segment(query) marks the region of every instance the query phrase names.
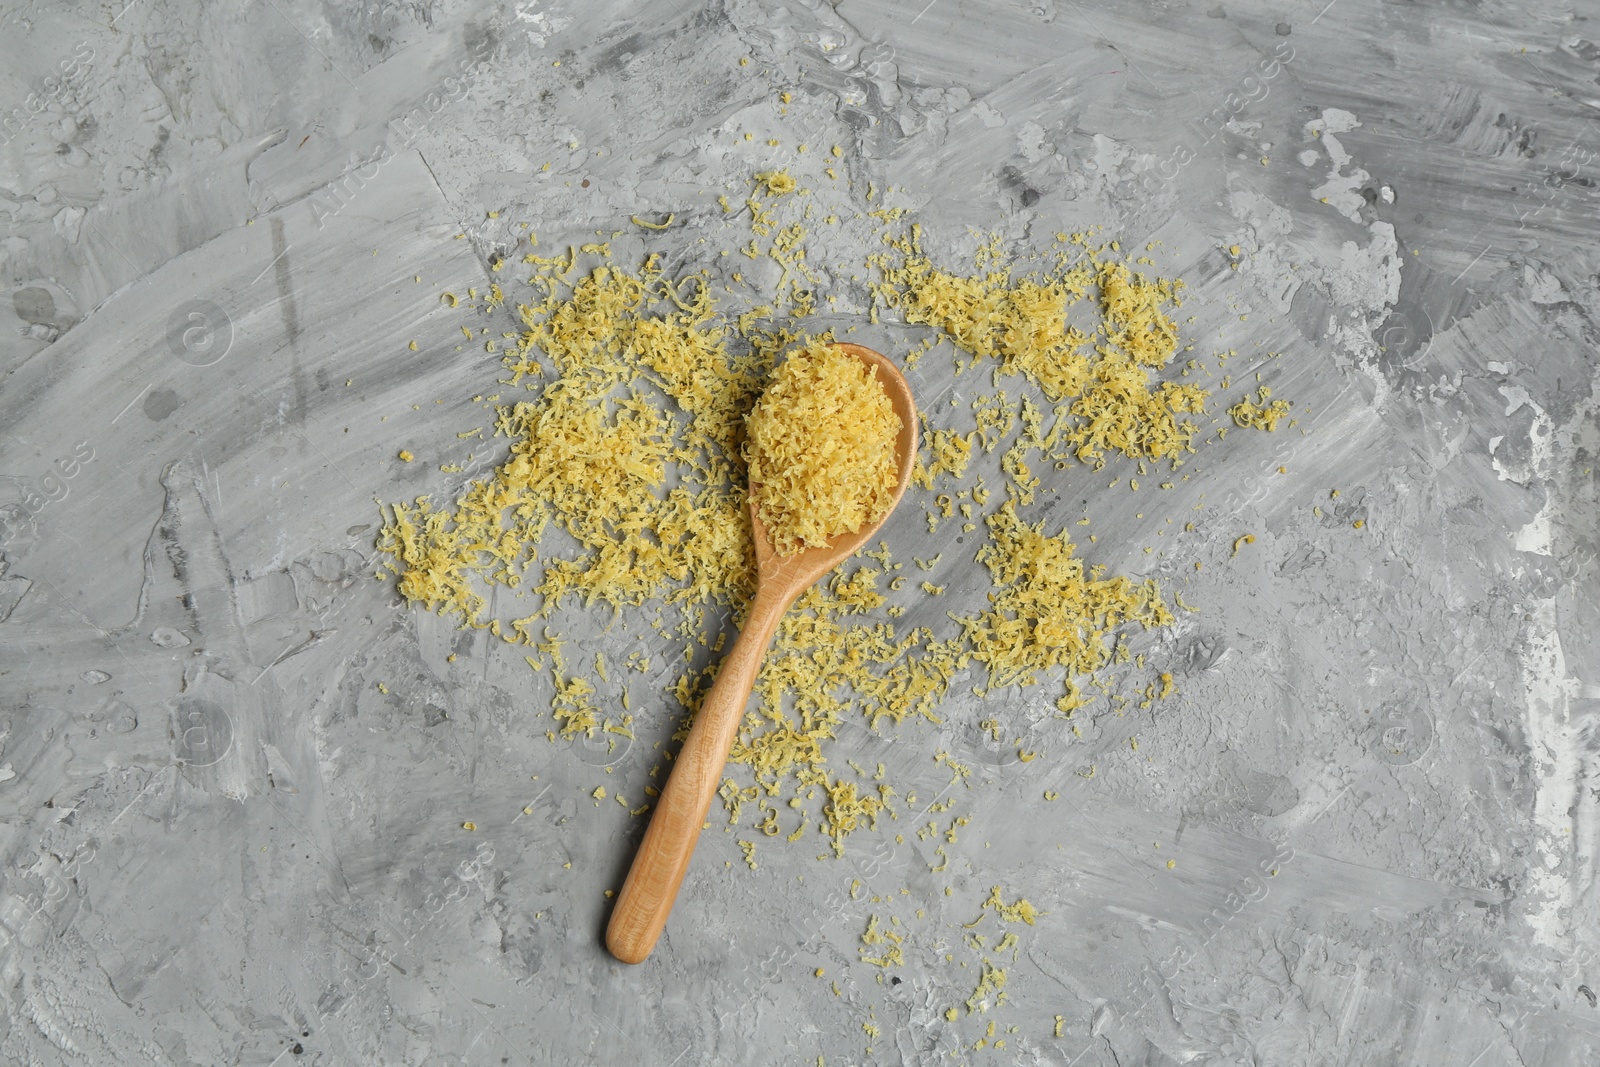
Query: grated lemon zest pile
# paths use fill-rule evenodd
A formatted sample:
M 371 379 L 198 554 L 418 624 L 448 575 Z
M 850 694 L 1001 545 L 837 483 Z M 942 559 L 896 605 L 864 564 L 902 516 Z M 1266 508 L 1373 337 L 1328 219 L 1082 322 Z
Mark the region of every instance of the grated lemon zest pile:
M 548 256 L 526 254 L 528 295 L 513 306 L 520 328 L 500 346 L 508 387 L 523 386 L 525 397 L 494 404 L 493 434 L 506 440 L 506 456 L 491 473 L 468 482 L 447 506 L 424 497 L 387 506 L 378 542 L 403 597 L 532 651 L 528 663 L 551 679 L 552 737 L 633 736 L 631 715 L 605 709 L 595 679 L 564 663 L 561 638 L 542 628 L 568 603 L 656 609 L 656 633 L 681 640 L 690 668 L 665 688 L 691 714 L 710 684 L 714 668 L 692 669 L 697 649 L 721 649 L 723 618 L 737 622 L 754 588 L 753 554 L 747 517 L 746 420 L 787 349 L 795 374 L 828 353 L 831 339 L 784 326 L 810 314 L 825 276 L 808 267 L 797 182 L 785 170 L 756 174 L 748 200 L 751 257 L 771 257 L 782 269 L 771 304 L 724 313 L 705 270 L 668 274 L 655 254 L 636 265 L 613 262 L 608 244 L 587 244 Z M 1158 627 L 1173 621 L 1154 582 L 1106 576 L 1080 559 L 1065 533 L 1049 536 L 1018 516 L 1040 491 L 1044 464 L 1103 463 L 1108 452 L 1181 463 L 1208 394 L 1153 377 L 1178 348 L 1173 318 L 1182 283 L 1148 279 L 1075 238 L 1083 253 L 1042 276 L 1016 277 L 997 238 L 980 248 L 970 277 L 936 267 L 920 250 L 921 228 L 913 223 L 877 258 L 879 302 L 956 343 L 970 361 L 1031 382 L 1047 403 L 998 391 L 972 396 L 973 431 L 940 425 L 942 412 L 928 409 L 914 481 L 931 507 L 937 478 L 964 485 L 976 450 L 998 451 L 1007 493 L 993 512 L 983 482 L 937 495 L 943 516 L 985 521 L 989 537 L 977 554 L 995 585 L 978 609 L 952 610 L 953 626 L 898 626 L 890 595 L 905 583 L 885 548 L 806 591 L 784 618 L 736 742 L 722 798 L 735 824 L 753 807 L 757 830 L 797 841 L 813 823 L 839 856 L 846 836 L 895 813 L 895 790 L 828 764 L 841 727 L 940 721 L 936 711 L 952 685 L 974 663 L 988 671 L 989 686 L 1033 683 L 1057 668 L 1067 692 L 1056 704 L 1064 716 L 1089 702 L 1074 680 L 1111 662 L 1115 630 L 1129 622 Z M 500 619 L 487 598 L 496 585 L 532 600 L 518 618 Z M 496 286 L 475 310 L 486 314 L 506 298 Z M 902 210 L 877 212 L 876 225 L 898 226 Z M 891 441 L 899 427 L 879 418 L 877 438 Z M 958 781 L 971 770 L 943 754 Z
M 1095 672 L 1110 660 L 1112 631 L 1126 622 L 1139 622 L 1146 628 L 1169 625 L 1173 619 L 1152 579 L 1138 584 L 1124 576 L 1102 579 L 1099 568 L 1087 568 L 1065 532 L 1047 537 L 1042 521 L 1031 526 L 1019 519 L 1010 500 L 986 519 L 991 539 L 977 554 L 997 588 L 990 596 L 991 608 L 974 615 L 951 617 L 961 624 L 973 658 L 987 666 L 991 686 L 1034 683 L 1039 672 L 1059 665 L 1068 677 Z
M 748 444 L 745 451 L 755 504 L 774 548 L 781 557 L 826 544 L 829 539 L 876 521 L 888 510 L 898 484 L 895 445 L 902 424 L 873 368 L 826 341 L 815 341 L 790 355 L 780 366 L 747 421 Z
M 1195 424 L 1179 416 L 1202 412 L 1208 392 L 1198 386 L 1154 381 L 1151 374 L 1166 364 L 1177 350 L 1177 328 L 1167 310 L 1178 306 L 1181 282 L 1147 278 L 1119 262 L 1089 258 L 1041 278 L 1014 278 L 1011 265 L 996 265 L 1003 255 L 994 243 L 981 248 L 977 264 L 993 268 L 967 277 L 938 267 L 921 251 L 921 224 L 912 224 L 904 235 L 887 239 L 899 256 L 874 256 L 883 279 L 873 287 L 886 304 L 900 309 L 907 322 L 934 326 L 978 360 L 995 359 L 1004 374 L 1021 374 L 1079 421 L 1063 434 L 1080 461 L 1096 462 L 1113 449 L 1133 458 L 1178 461 L 1192 449 Z M 1069 312 L 1097 288 L 1101 319 L 1091 333 L 1069 322 Z

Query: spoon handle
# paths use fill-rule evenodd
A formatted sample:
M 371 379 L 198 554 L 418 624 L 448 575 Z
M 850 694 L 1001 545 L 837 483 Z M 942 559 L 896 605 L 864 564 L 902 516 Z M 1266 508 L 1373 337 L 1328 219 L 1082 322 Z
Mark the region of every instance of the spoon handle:
M 791 599 L 759 589 L 745 625 L 719 670 L 714 686 L 705 697 L 650 818 L 648 828 L 619 895 L 607 929 L 606 944 L 614 956 L 626 963 L 641 963 L 653 949 L 664 928 L 712 802 L 722 782 L 725 765 L 766 650 Z

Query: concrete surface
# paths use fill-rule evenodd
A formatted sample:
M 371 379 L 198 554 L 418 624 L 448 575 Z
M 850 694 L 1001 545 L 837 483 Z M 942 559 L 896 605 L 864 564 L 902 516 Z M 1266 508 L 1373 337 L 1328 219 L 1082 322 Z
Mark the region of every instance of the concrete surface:
M 1451 1064 L 1592 1064 L 1600 1053 L 1596 867 L 1600 851 L 1596 363 L 1600 8 L 1586 4 L 874 2 L 455 3 L 8 3 L 0 15 L 0 253 L 5 267 L 0 396 L 0 1062 L 23 1064 Z M 611 961 L 599 935 L 643 821 L 588 796 L 598 782 L 637 792 L 678 714 L 664 692 L 635 684 L 641 739 L 628 745 L 550 743 L 536 679 L 517 653 L 404 604 L 374 574 L 377 501 L 452 492 L 463 477 L 394 458 L 402 446 L 465 458 L 498 363 L 449 343 L 461 322 L 432 291 L 483 285 L 515 219 L 563 241 L 740 193 L 753 170 L 798 159 L 771 139 L 841 146 L 845 204 L 892 185 L 944 257 L 972 250 L 968 227 L 1035 249 L 1054 231 L 1096 225 L 1188 282 L 1184 336 L 1294 401 L 1299 427 L 1204 446 L 1181 489 L 1159 497 L 1106 486 L 1131 468 L 1062 474 L 1060 522 L 1093 517 L 1095 563 L 1161 581 L 1197 610 L 1135 645 L 1180 691 L 1152 709 L 1053 719 L 1044 689 L 976 696 L 958 684 L 935 724 L 847 732 L 840 752 L 967 817 L 941 871 L 914 805 L 823 862 L 815 842 L 762 844 L 755 871 L 714 815 L 665 941 L 640 968 Z M 981 906 L 995 884 L 1045 912 L 1005 950 Z M 610 650 L 678 654 L 667 638 L 604 636 L 602 614 L 574 612 L 568 631 Z M 860 938 L 872 915 L 905 936 L 898 967 L 863 964 Z M 887 532 L 899 558 L 947 546 L 912 507 Z M 861 336 L 889 351 L 926 335 L 888 321 Z M 842 272 L 874 248 L 846 241 L 826 250 Z M 978 986 L 989 957 L 1006 970 L 1005 999 Z M 709 230 L 691 225 L 650 240 L 680 251 Z M 953 788 L 938 748 L 975 771 Z M 925 370 L 918 390 L 941 397 L 953 384 Z

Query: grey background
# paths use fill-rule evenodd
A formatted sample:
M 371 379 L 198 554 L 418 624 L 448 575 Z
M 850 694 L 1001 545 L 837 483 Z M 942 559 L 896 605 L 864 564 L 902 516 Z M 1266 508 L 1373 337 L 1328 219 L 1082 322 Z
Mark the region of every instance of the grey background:
M 1 333 L 0 818 L 0 1061 L 23 1064 L 1117 1063 L 1557 1065 L 1597 1061 L 1596 862 L 1600 847 L 1600 657 L 1596 657 L 1596 192 L 1600 58 L 1595 4 L 810 2 L 409 4 L 6 3 L 0 18 Z M 862 211 L 868 181 L 916 208 L 941 258 L 971 251 L 968 226 L 1040 248 L 1054 231 L 1098 225 L 1188 282 L 1184 337 L 1294 401 L 1299 427 L 1204 444 L 1181 487 L 1159 498 L 1106 487 L 1130 465 L 1062 475 L 1053 523 L 1093 517 L 1095 563 L 1161 580 L 1199 610 L 1135 644 L 1181 691 L 1151 711 L 1081 713 L 1079 737 L 1049 715 L 1052 686 L 978 699 L 958 684 L 937 725 L 848 733 L 840 749 L 969 818 L 942 873 L 914 809 L 854 837 L 842 861 L 763 842 L 755 872 L 720 828 L 706 835 L 666 940 L 643 967 L 612 962 L 599 935 L 642 823 L 588 796 L 597 783 L 635 795 L 675 717 L 661 675 L 633 685 L 641 740 L 623 748 L 547 743 L 547 700 L 515 649 L 403 605 L 373 575 L 376 502 L 455 489 L 436 458 L 494 462 L 455 434 L 479 424 L 498 364 L 450 342 L 462 321 L 435 292 L 481 285 L 519 220 L 561 242 L 676 210 L 690 222 L 650 247 L 683 247 L 714 230 L 709 200 L 790 154 L 765 143 L 842 145 L 840 202 Z M 995 883 L 1046 911 L 1005 957 L 1007 1003 L 946 1020 L 972 994 L 981 955 L 962 940 Z M 906 964 L 886 972 L 858 962 L 859 936 L 871 915 L 903 922 Z M 911 504 L 886 534 L 901 560 L 934 545 Z M 623 628 L 602 647 L 671 657 L 676 646 Z M 1043 755 L 1025 765 L 975 724 L 987 717 Z M 924 335 L 887 324 L 854 337 L 891 351 Z M 817 263 L 855 263 L 873 247 L 852 238 L 812 254 Z M 975 769 L 960 787 L 928 759 L 941 746 Z M 952 390 L 931 359 L 915 383 L 925 398 Z M 990 1018 L 1007 1047 L 975 1050 Z

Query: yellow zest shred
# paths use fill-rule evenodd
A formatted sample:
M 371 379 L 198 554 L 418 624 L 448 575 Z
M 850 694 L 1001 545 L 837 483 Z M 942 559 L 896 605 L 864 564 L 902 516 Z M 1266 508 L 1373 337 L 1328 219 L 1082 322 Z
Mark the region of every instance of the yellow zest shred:
M 860 950 L 860 957 L 862 962 L 885 968 L 904 964 L 902 946 L 905 936 L 892 929 L 880 928 L 878 915 L 874 914 L 869 917 L 868 927 L 861 937 L 863 946 Z M 869 955 L 869 949 L 877 951 L 875 955 Z M 880 950 L 877 946 L 887 946 Z
M 933 479 L 940 474 L 948 474 L 958 479 L 964 476 L 971 458 L 973 439 L 973 434 L 961 435 L 949 429 L 927 428 L 923 435 L 924 447 L 923 451 L 929 458 L 925 460 L 920 456 L 913 472 L 913 482 L 928 491 L 933 488 Z
M 1290 413 L 1291 405 L 1287 400 L 1271 400 L 1271 388 L 1262 385 L 1257 391 L 1258 402 L 1253 402 L 1247 394 L 1227 411 L 1237 425 L 1243 428 L 1252 428 L 1272 432 L 1279 421 Z
M 982 969 L 979 980 L 972 994 L 966 1001 L 967 1013 L 986 1012 L 993 1005 L 1004 1004 L 1006 996 L 1004 990 L 1007 980 L 1006 969 L 996 968 L 986 959 L 981 964 Z
M 1027 899 L 1019 897 L 1014 904 L 1005 904 L 1001 896 L 1002 890 L 999 885 L 992 887 L 991 894 L 981 907 L 987 910 L 992 910 L 1003 920 L 1009 922 L 1022 922 L 1032 926 L 1040 913 Z
M 780 196 L 794 191 L 797 186 L 796 180 L 785 170 L 779 169 L 755 174 L 754 179 L 756 186 L 772 196 Z

